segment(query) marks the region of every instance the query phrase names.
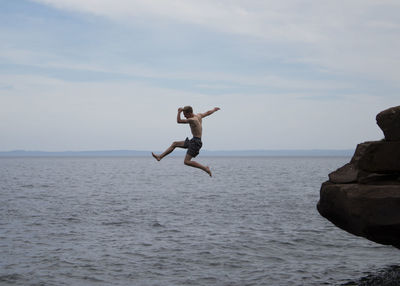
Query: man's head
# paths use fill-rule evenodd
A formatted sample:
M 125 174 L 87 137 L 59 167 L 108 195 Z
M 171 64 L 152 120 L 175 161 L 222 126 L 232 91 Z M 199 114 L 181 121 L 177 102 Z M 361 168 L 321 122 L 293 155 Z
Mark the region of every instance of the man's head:
M 191 106 L 185 106 L 183 109 L 184 116 L 187 118 L 189 118 L 193 116 L 193 110 Z

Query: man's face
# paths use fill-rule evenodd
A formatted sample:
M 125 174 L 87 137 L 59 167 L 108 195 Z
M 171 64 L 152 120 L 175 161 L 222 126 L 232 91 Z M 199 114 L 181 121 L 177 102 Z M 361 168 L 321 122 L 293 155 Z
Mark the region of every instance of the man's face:
M 192 117 L 192 113 L 187 112 L 183 112 L 184 115 L 187 119 Z

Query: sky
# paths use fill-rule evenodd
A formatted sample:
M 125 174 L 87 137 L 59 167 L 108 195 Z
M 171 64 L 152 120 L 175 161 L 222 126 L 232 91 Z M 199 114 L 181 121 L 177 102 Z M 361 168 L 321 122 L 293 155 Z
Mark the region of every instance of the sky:
M 0 151 L 21 150 L 62 151 L 104 150 L 163 150 L 174 141 L 179 141 L 191 136 L 189 126 L 175 122 L 178 108 L 190 104 L 197 113 L 220 107 L 219 111 L 203 120 L 203 148 L 208 150 L 285 149 L 354 149 L 358 143 L 383 139 L 383 134 L 376 124 L 375 115 L 383 110 L 400 104 L 400 0 L 284 0 L 280 1 L 260 0 L 37 0 L 0 0 Z

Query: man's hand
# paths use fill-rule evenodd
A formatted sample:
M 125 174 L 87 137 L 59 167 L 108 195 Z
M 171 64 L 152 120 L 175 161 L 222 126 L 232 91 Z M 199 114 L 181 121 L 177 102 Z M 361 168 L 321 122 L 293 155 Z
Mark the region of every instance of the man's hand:
M 216 107 L 215 106 L 214 111 L 217 111 L 221 109 L 218 107 Z
M 180 108 L 179 106 L 178 111 L 180 114 L 183 110 L 183 108 L 181 107 Z

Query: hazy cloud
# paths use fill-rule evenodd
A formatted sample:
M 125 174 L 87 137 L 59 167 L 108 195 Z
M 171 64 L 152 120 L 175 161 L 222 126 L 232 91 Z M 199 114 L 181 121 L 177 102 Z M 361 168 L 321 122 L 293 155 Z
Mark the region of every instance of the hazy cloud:
M 0 3 L 0 76 L 0 131 L 3 135 L 0 150 L 21 149 L 60 150 L 113 149 L 162 149 L 169 145 L 170 141 L 190 136 L 187 126 L 176 125 L 176 111 L 179 106 L 190 104 L 199 112 L 219 105 L 223 109 L 205 123 L 205 149 L 288 149 L 353 148 L 361 141 L 381 139 L 382 133 L 375 124 L 375 113 L 398 103 L 400 66 L 399 49 L 400 5 L 395 1 L 352 0 L 348 1 L 208 1 L 204 1 L 52 0 L 20 1 Z
M 202 1 L 179 0 L 171 1 L 129 1 L 89 0 L 85 1 L 75 0 L 38 0 L 38 2 L 48 4 L 58 8 L 89 13 L 106 17 L 114 20 L 134 23 L 144 19 L 149 26 L 154 21 L 168 21 L 177 24 L 183 23 L 197 25 L 221 32 L 256 38 L 263 41 L 293 45 L 291 55 L 287 55 L 289 61 L 301 61 L 344 72 L 356 72 L 372 76 L 385 77 L 394 81 L 400 76 L 400 57 L 396 51 L 400 48 L 400 40 L 398 36 L 400 30 L 399 5 L 396 1 L 364 0 L 340 1 L 313 1 L 309 0 L 295 1 Z

